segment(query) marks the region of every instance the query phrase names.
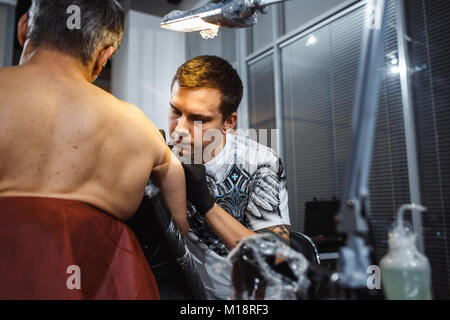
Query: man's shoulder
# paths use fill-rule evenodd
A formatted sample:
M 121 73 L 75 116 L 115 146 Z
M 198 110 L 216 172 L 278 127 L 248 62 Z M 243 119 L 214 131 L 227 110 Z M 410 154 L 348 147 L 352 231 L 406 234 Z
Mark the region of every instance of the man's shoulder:
M 287 203 L 287 194 L 285 189 L 286 174 L 279 155 L 271 148 L 263 144 L 256 141 L 250 137 L 241 135 L 234 138 L 238 160 L 242 166 L 246 169 L 250 176 L 247 187 L 248 197 L 248 201 L 245 210 L 245 214 L 248 220 L 248 227 L 252 230 L 259 230 L 279 225 L 290 225 Z
M 117 107 L 119 112 L 118 113 L 122 115 L 126 114 L 127 121 L 128 119 L 132 125 L 141 125 L 145 128 L 147 128 L 152 125 L 151 121 L 149 119 L 141 109 L 137 106 L 131 103 L 117 99 L 116 98 Z M 140 128 L 139 126 L 135 128 Z
M 17 78 L 20 76 L 20 67 L 16 66 L 12 66 L 10 67 L 6 67 L 0 68 L 0 82 L 1 84 L 0 89 L 4 89 L 9 90 L 11 85 L 15 83 Z
M 278 169 L 280 158 L 276 151 L 269 147 L 263 144 L 256 141 L 252 138 L 244 135 L 235 135 L 234 137 L 235 151 L 237 155 L 239 162 L 245 163 L 250 167 L 256 169 L 262 166 L 269 166 L 274 169 Z
M 3 75 L 7 73 L 8 72 L 10 72 L 11 67 L 8 67 L 4 68 L 6 67 L 1 67 L 0 70 L 0 75 Z M 4 78 L 0 78 L 0 80 L 2 79 Z
M 155 126 L 139 107 L 131 103 L 117 99 L 114 95 L 102 90 L 96 93 L 99 98 L 96 102 L 98 108 L 108 122 L 106 125 L 114 136 L 119 136 L 122 140 L 131 145 L 141 148 L 151 147 L 151 144 L 156 142 L 158 132 Z
M 131 103 L 119 99 L 110 93 L 98 87 L 95 88 L 96 92 L 92 97 L 97 99 L 96 103 L 100 110 L 106 114 L 110 120 L 112 120 L 119 125 L 125 126 L 129 125 L 131 130 L 147 130 L 153 125 L 143 111 L 137 106 Z
M 20 67 L 18 66 L 10 66 L 8 67 L 1 67 L 0 70 L 0 74 L 12 73 L 16 72 L 20 70 Z

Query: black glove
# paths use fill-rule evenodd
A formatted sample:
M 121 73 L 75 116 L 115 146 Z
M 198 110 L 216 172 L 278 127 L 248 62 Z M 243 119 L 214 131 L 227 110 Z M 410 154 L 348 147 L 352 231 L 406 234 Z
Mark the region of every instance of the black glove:
M 206 171 L 204 165 L 194 164 L 190 165 L 182 164 L 184 169 L 186 180 L 186 186 L 187 196 L 188 200 L 192 203 L 200 214 L 204 217 L 209 210 L 213 207 L 215 203 L 215 199 L 209 192 L 206 180 Z

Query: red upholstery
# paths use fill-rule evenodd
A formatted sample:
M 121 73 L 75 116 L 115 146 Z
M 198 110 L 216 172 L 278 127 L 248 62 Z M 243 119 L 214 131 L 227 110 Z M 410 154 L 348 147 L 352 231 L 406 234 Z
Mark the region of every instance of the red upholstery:
M 103 300 L 118 299 L 160 299 L 156 282 L 134 233 L 122 222 L 94 207 L 78 201 L 47 198 L 21 197 L 0 198 L 0 299 L 99 299 Z M 78 266 L 81 289 L 69 289 L 68 282 L 74 284 L 76 274 L 73 270 L 68 272 L 68 266 Z

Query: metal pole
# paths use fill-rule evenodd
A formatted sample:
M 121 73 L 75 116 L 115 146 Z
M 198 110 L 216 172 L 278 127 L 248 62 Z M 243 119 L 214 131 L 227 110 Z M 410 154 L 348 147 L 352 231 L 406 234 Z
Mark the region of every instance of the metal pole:
M 244 85 L 244 93 L 243 98 L 241 104 L 239 108 L 238 117 L 238 128 L 244 130 L 249 130 L 249 118 L 248 114 L 249 106 L 248 96 L 249 92 L 248 87 L 248 73 L 246 61 L 247 49 L 247 29 L 239 29 L 237 32 L 237 38 L 239 51 L 238 52 L 237 62 L 241 78 Z
M 368 232 L 367 222 L 362 215 L 363 210 L 367 215 L 370 211 L 369 204 L 369 190 L 368 185 L 370 174 L 373 141 L 375 136 L 376 123 L 378 106 L 379 84 L 379 78 L 382 66 L 385 42 L 386 6 L 386 0 L 368 0 L 365 21 L 365 32 L 362 50 L 362 59 L 360 64 L 353 121 L 353 142 L 347 174 L 339 218 L 338 230 L 347 234 L 347 244 L 340 249 L 339 272 L 339 281 L 342 286 L 348 288 L 365 288 L 367 279 L 366 269 L 370 264 L 369 251 L 361 235 Z
M 365 33 L 362 50 L 362 59 L 360 63 L 353 122 L 352 146 L 349 165 L 347 169 L 347 179 L 344 186 L 343 198 L 340 215 L 339 231 L 347 233 L 367 233 L 367 224 L 361 215 L 361 210 L 370 210 L 365 205 L 369 195 L 368 184 L 369 178 L 373 143 L 375 132 L 378 105 L 379 81 L 384 50 L 384 37 L 386 18 L 386 0 L 369 0 L 367 4 Z
M 281 56 L 280 49 L 276 41 L 280 34 L 281 34 L 280 29 L 281 28 L 280 21 L 280 14 L 281 6 L 276 6 L 274 11 L 273 20 L 273 53 L 274 75 L 274 87 L 275 109 L 275 118 L 277 133 L 277 150 L 274 150 L 277 152 L 283 163 L 285 166 L 285 154 L 283 122 L 282 95 L 282 81 L 281 60 Z
M 397 33 L 398 49 L 398 56 L 403 107 L 406 145 L 408 170 L 410 197 L 412 203 L 421 204 L 421 199 L 417 159 L 416 155 L 417 151 L 415 131 L 415 125 L 413 102 L 411 95 L 411 90 L 409 76 L 409 64 L 407 52 L 405 15 L 404 6 L 404 0 L 396 0 L 396 6 Z M 412 220 L 414 229 L 417 236 L 417 244 L 420 251 L 424 253 L 423 232 L 421 214 L 417 209 L 412 209 Z

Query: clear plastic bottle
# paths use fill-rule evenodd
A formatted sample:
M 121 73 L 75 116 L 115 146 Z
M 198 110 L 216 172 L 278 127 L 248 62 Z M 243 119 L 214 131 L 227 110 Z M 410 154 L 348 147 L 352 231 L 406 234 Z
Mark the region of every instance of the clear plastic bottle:
M 404 210 L 408 210 L 416 209 L 420 211 L 425 211 L 426 209 L 420 205 L 412 204 L 403 206 L 398 210 L 397 219 L 389 235 L 389 250 L 387 254 L 380 262 L 382 286 L 387 299 L 392 300 L 431 300 L 431 274 L 429 260 L 417 249 L 416 242 L 416 236 L 410 227 L 404 224 L 403 219 Z

